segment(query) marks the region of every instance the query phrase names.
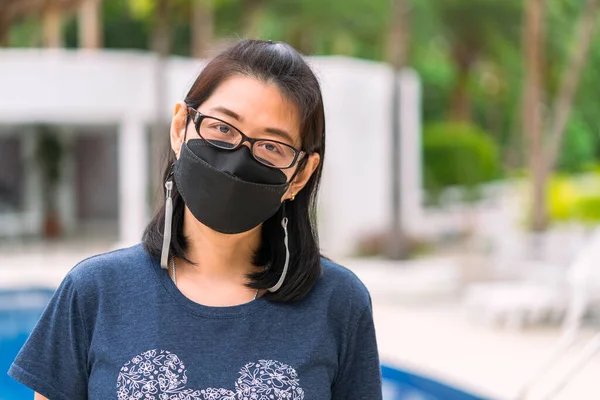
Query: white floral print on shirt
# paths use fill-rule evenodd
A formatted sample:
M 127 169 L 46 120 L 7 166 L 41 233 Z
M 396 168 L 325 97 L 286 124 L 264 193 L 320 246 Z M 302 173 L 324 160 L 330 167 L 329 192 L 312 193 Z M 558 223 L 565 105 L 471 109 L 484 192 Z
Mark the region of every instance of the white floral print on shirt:
M 123 365 L 119 373 L 116 384 L 118 400 L 304 400 L 304 391 L 299 385 L 299 380 L 295 369 L 280 362 L 272 360 L 261 360 L 244 365 L 234 386 L 235 390 L 220 388 L 195 389 L 186 387 L 188 379 L 187 371 L 183 362 L 177 355 L 168 351 L 153 349 L 138 355 Z

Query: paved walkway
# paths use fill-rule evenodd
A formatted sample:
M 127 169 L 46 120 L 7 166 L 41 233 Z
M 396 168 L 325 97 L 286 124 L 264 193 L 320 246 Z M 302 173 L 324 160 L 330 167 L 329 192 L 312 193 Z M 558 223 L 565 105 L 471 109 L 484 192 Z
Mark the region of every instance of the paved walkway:
M 520 332 L 514 331 L 496 330 L 491 327 L 475 325 L 467 320 L 461 309 L 455 304 L 422 306 L 408 305 L 401 306 L 379 301 L 375 303 L 375 320 L 382 361 L 389 365 L 411 369 L 456 385 L 501 399 L 509 399 L 514 397 L 520 386 L 551 350 L 559 337 L 559 330 L 552 327 L 529 329 Z M 600 400 L 600 353 L 565 389 L 555 400 Z M 533 400 L 542 398 L 570 364 L 574 355 L 594 334 L 589 329 L 582 332 L 582 338 L 564 360 L 543 379 L 527 399 Z
M 370 290 L 373 298 L 376 327 L 382 362 L 389 365 L 411 370 L 496 399 L 514 399 L 520 388 L 551 352 L 561 335 L 559 326 L 528 328 L 520 331 L 503 329 L 492 326 L 477 324 L 469 319 L 459 302 L 461 288 L 459 266 L 450 260 L 438 259 L 405 263 L 393 266 L 390 261 L 364 260 L 347 260 L 346 264 L 357 274 Z M 594 358 L 554 400 L 600 400 L 600 353 Z M 581 338 L 556 366 L 550 369 L 529 394 L 528 400 L 546 400 L 549 391 L 572 363 L 574 357 L 596 333 L 591 327 L 581 331 Z

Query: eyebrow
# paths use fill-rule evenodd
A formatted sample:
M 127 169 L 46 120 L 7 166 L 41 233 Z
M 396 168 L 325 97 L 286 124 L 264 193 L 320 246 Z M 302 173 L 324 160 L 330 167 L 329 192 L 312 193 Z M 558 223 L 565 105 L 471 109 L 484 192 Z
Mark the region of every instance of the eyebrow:
M 226 115 L 236 120 L 236 121 L 243 122 L 243 118 L 238 114 L 233 111 L 228 109 L 224 107 L 219 106 L 217 107 L 212 108 L 212 111 L 216 111 Z
M 285 131 L 275 128 L 267 128 L 266 127 L 265 132 L 273 134 L 280 137 L 282 139 L 284 139 L 293 145 L 295 145 L 295 142 L 289 133 Z
M 283 130 L 276 128 L 265 128 L 265 132 L 275 135 L 282 139 L 284 139 L 293 145 L 295 145 L 295 141 L 289 133 Z M 239 122 L 243 122 L 244 118 L 235 112 L 222 106 L 218 106 L 211 109 L 213 111 L 219 112 L 228 116 L 234 119 Z

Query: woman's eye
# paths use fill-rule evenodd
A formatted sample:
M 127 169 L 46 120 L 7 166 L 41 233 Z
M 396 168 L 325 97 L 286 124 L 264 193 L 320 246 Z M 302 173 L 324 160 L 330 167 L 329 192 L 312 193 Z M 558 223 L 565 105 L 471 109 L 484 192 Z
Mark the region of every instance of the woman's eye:
M 213 124 L 215 125 L 211 125 L 210 128 L 211 130 L 216 131 L 220 134 L 223 134 L 230 135 L 233 133 L 233 129 L 227 125 L 219 124 Z
M 280 153 L 280 151 L 279 146 L 276 145 L 272 143 L 264 143 L 263 146 L 265 149 L 266 150 L 270 152 Z
M 231 131 L 229 127 L 224 125 L 219 125 L 221 126 L 218 126 L 219 131 L 222 133 L 230 133 L 230 131 Z

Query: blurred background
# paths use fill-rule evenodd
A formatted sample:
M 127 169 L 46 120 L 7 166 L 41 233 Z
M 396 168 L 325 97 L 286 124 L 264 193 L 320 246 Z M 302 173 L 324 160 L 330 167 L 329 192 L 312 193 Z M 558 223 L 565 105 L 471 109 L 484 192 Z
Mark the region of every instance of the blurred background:
M 28 399 L 31 394 L 4 374 L 53 292 L 68 270 L 85 257 L 137 242 L 161 192 L 160 177 L 171 112 L 210 57 L 242 37 L 284 41 L 306 54 L 322 84 L 327 118 L 327 156 L 319 209 L 322 252 L 355 271 L 371 290 L 383 368 L 385 399 L 599 399 L 600 391 L 596 383 L 600 370 L 600 143 L 600 41 L 597 30 L 600 0 L 88 0 L 0 0 L 0 400 Z

